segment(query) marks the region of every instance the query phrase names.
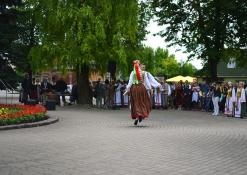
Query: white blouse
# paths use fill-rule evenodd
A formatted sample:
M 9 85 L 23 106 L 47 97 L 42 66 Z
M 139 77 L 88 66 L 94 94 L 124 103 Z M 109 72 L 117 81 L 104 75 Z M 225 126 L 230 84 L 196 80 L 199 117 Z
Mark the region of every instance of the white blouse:
M 161 86 L 161 84 L 155 80 L 155 78 L 148 72 L 144 71 L 143 76 L 144 74 L 143 79 L 144 80 L 143 83 L 144 85 L 147 90 L 153 89 L 152 88 L 152 87 L 156 88 Z M 129 92 L 134 80 L 134 75 L 135 77 L 133 70 L 130 75 L 129 80 L 127 87 L 127 91 Z
M 240 103 L 241 102 L 246 102 L 246 97 L 245 90 L 244 87 L 241 91 Z

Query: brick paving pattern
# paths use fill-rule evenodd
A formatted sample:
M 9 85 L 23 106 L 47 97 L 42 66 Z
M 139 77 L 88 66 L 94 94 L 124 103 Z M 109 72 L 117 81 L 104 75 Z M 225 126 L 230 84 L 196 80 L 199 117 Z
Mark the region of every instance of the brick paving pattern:
M 110 111 L 106 110 L 90 109 L 82 109 L 77 106 L 71 106 L 67 107 L 59 108 L 49 114 L 60 117 L 59 123 L 40 127 L 3 131 L 0 132 L 0 175 L 148 175 L 152 174 L 169 175 L 247 175 L 247 120 L 220 117 L 218 118 L 212 118 L 209 114 L 201 112 L 183 111 L 152 111 L 150 119 L 146 120 L 137 127 L 133 126 L 133 122 L 129 117 L 129 113 L 128 109 Z

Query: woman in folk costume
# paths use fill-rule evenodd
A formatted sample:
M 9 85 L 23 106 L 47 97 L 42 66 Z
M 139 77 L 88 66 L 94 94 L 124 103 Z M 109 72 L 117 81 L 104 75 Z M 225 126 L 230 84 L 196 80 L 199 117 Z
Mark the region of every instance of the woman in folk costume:
M 235 117 L 240 118 L 240 117 L 244 117 L 246 113 L 245 102 L 246 104 L 246 98 L 245 94 L 244 83 L 242 82 L 240 82 L 238 88 L 237 87 L 236 97 L 235 112 Z
M 117 81 L 115 85 L 115 107 L 120 107 L 122 105 L 121 90 L 121 89 L 123 86 L 120 81 L 121 80 L 117 80 Z
M 225 115 L 229 116 L 233 116 L 234 108 L 233 103 L 234 103 L 236 98 L 235 95 L 235 89 L 233 87 L 231 82 L 228 82 L 228 88 L 226 98 L 225 111 Z
M 154 96 L 155 108 L 158 109 L 161 107 L 161 89 L 162 88 L 158 87 L 154 89 Z
M 194 83 L 193 87 L 192 88 L 192 108 L 195 108 L 193 109 L 198 108 L 199 95 L 200 89 L 200 88 L 197 83 Z
M 161 86 L 154 78 L 149 72 L 143 71 L 141 69 L 140 60 L 136 60 L 132 63 L 134 64 L 134 68 L 130 75 L 129 81 L 127 87 L 125 94 L 128 92 L 130 93 L 131 114 L 131 118 L 135 120 L 134 124 L 136 125 L 144 119 L 148 117 L 151 110 L 151 101 L 147 91 L 150 91 L 152 87 L 156 88 Z
M 182 109 L 183 99 L 184 95 L 182 85 L 182 81 L 181 81 L 176 84 L 175 93 L 175 100 L 177 109 L 180 110 Z
M 128 106 L 129 102 L 129 96 L 128 95 L 124 95 L 123 98 L 123 104 L 125 107 Z M 127 87 L 127 83 L 125 80 L 124 82 L 124 90 L 125 92 Z

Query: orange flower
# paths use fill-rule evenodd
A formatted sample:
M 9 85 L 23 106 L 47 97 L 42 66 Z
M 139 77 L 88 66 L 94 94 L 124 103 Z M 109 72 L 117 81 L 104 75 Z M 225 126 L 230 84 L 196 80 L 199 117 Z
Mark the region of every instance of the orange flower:
M 30 106 L 32 105 L 22 105 L 14 104 L 16 105 L 6 104 L 0 104 L 0 108 L 15 108 L 20 109 L 16 112 L 4 114 L 2 114 L 0 115 L 0 119 L 16 118 L 21 117 L 28 115 L 35 115 L 43 113 L 43 114 L 47 112 L 46 108 L 44 106 L 40 105 Z

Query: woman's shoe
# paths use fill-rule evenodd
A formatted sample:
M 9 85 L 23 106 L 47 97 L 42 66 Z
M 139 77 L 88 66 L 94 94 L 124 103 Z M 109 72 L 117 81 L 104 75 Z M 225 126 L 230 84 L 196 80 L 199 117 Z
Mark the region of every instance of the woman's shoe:
M 134 125 L 137 125 L 138 123 L 138 119 L 136 119 L 134 123 Z
M 142 122 L 142 118 L 139 118 L 139 123 Z

